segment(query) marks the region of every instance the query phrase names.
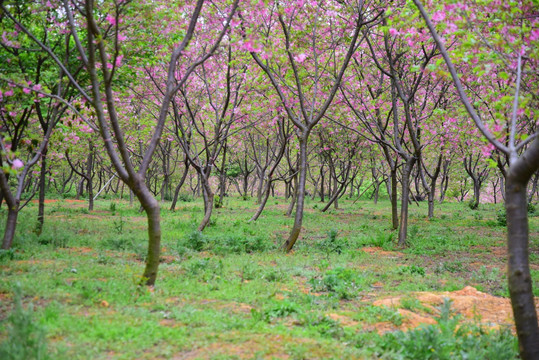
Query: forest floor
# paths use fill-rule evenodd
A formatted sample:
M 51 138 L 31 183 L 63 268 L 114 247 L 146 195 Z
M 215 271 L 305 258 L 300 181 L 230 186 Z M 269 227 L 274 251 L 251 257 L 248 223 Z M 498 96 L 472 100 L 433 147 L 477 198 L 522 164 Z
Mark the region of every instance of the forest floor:
M 452 203 L 436 204 L 434 219 L 428 221 L 426 202 L 411 206 L 407 248 L 395 247 L 396 231 L 390 229 L 390 205 L 386 202 L 340 200 L 340 208 L 320 213 L 321 203 L 307 199 L 303 232 L 293 252 L 286 255 L 279 250 L 294 220 L 283 215 L 287 205 L 284 199 L 270 199 L 265 212 L 256 223 L 247 222 L 257 208 L 253 199 L 226 198 L 224 208 L 214 210 L 211 225 L 201 234 L 195 231 L 204 211 L 201 201 L 182 201 L 172 213 L 168 201 L 162 205 L 163 251 L 157 285 L 153 288 L 139 288 L 146 249 L 146 218 L 126 201 L 115 199 L 97 200 L 95 210 L 89 213 L 84 202 L 68 200 L 49 201 L 46 206 L 45 228 L 41 235 L 35 235 L 37 204 L 31 203 L 21 212 L 13 250 L 0 252 L 0 356 L 43 344 L 51 359 L 417 359 L 431 358 L 503 359 L 516 358 L 517 350 L 505 272 L 507 257 L 501 204 L 483 204 L 471 211 L 466 204 Z M 530 216 L 531 264 L 535 295 L 539 297 L 539 216 Z M 0 210 L 0 228 L 4 226 L 6 210 Z M 20 297 L 23 307 L 17 310 L 15 304 Z

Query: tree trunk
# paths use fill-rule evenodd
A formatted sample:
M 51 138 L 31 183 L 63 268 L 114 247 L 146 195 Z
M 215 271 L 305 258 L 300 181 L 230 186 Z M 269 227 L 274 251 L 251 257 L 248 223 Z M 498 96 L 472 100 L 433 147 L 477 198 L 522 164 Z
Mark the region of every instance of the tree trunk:
M 249 222 L 257 220 L 263 211 L 264 209 L 270 194 L 272 182 L 269 178 L 266 183 L 265 189 L 263 193 L 263 195 L 264 195 L 256 212 L 249 221 Z
M 286 215 L 288 217 L 290 217 L 297 200 L 298 192 L 297 194 L 298 188 L 297 180 L 297 176 L 298 175 L 294 176 L 293 182 L 295 183 L 294 189 L 290 191 L 292 194 L 292 199 L 287 210 Z
M 301 136 L 300 138 L 299 171 L 299 182 L 297 188 L 297 204 L 294 224 L 288 239 L 283 245 L 283 247 L 286 252 L 290 252 L 298 238 L 301 231 L 303 216 L 305 195 L 305 191 L 307 163 L 307 147 L 308 133 Z
M 531 177 L 539 166 L 539 140 L 535 140 L 530 147 L 518 160 L 510 166 L 506 180 L 505 203 L 507 216 L 508 266 L 508 284 L 520 348 L 520 354 L 523 359 L 539 359 L 539 329 L 532 288 L 532 280 L 530 275 L 528 254 L 529 240 L 529 233 L 527 207 L 527 185 Z
M 392 168 L 391 171 L 391 198 L 392 220 L 392 229 L 395 230 L 399 227 L 398 209 L 397 188 L 397 172 L 396 168 Z
M 160 208 L 159 203 L 151 194 L 149 190 L 142 180 L 138 180 L 129 188 L 133 188 L 134 192 L 147 215 L 148 225 L 148 250 L 145 269 L 143 275 L 142 282 L 149 286 L 153 286 L 156 280 L 160 258 L 161 229 L 160 222 Z
M 208 181 L 209 176 L 204 175 L 204 178 L 200 177 L 202 181 L 201 185 L 202 187 L 205 213 L 202 221 L 198 228 L 198 231 L 203 231 L 210 222 L 210 220 L 213 208 L 214 199 L 214 195 L 211 189 Z
M 187 160 L 184 161 L 185 168 L 184 172 L 178 184 L 175 189 L 174 196 L 170 209 L 172 211 L 176 210 L 175 209 L 179 194 L 180 190 L 184 183 L 187 177 L 189 168 L 189 164 Z
M 44 224 L 45 195 L 45 186 L 47 169 L 46 168 L 46 164 L 47 146 L 42 153 L 41 162 L 41 166 L 39 184 L 39 195 L 38 206 L 37 227 L 36 231 L 39 236 L 42 232 Z
M 401 210 L 399 232 L 398 245 L 402 247 L 406 246 L 407 229 L 409 198 L 410 187 L 409 186 L 409 182 L 412 169 L 416 160 L 416 157 L 409 157 L 406 161 L 405 167 L 402 174 L 402 189 Z
M 435 187 L 432 187 L 432 185 L 430 190 L 428 193 L 428 218 L 431 219 L 434 217 L 434 203 Z
M 89 151 L 86 174 L 87 180 L 88 202 L 89 200 L 88 209 L 90 211 L 92 211 L 94 207 L 93 185 L 92 176 L 93 166 L 94 160 L 95 148 L 92 142 L 90 140 L 89 145 Z
M 261 170 L 259 174 L 259 183 L 257 191 L 257 195 L 256 204 L 261 204 L 262 200 L 262 197 L 265 196 L 264 193 L 265 189 L 264 184 L 264 179 L 266 175 L 266 173 L 265 169 L 263 170 Z
M 5 204 L 8 206 L 8 215 L 6 221 L 4 236 L 2 245 L 2 249 L 7 250 L 11 248 L 13 241 L 17 223 L 19 203 L 17 200 L 14 206 L 9 206 L 9 204 Z
M 377 204 L 379 195 L 379 191 L 380 183 L 376 181 L 374 190 L 373 195 L 373 200 L 375 205 Z
M 324 188 L 325 181 L 325 177 L 321 167 L 321 172 L 320 189 L 320 194 L 321 202 L 325 202 L 325 186 Z
M 477 181 L 474 179 L 473 189 L 474 191 L 474 200 L 475 204 L 479 205 L 480 194 L 480 190 L 481 184 Z
M 79 200 L 80 198 L 83 194 L 84 187 L 83 187 L 85 179 L 83 178 L 82 177 L 79 183 L 78 183 L 76 196 L 76 200 Z

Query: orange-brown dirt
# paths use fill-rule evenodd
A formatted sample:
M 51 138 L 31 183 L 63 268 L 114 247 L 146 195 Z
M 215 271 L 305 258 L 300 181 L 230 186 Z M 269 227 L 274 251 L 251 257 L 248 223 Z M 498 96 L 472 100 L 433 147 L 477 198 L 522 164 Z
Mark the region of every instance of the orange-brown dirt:
M 439 293 L 425 292 L 420 292 L 414 293 L 414 297 L 427 309 L 433 314 L 417 314 L 414 312 L 400 308 L 403 296 L 390 297 L 377 300 L 373 304 L 377 306 L 384 306 L 396 308 L 404 318 L 403 323 L 399 328 L 402 330 L 412 329 L 422 324 L 431 324 L 435 323 L 434 318 L 439 312 L 437 308 L 444 302 L 444 298 L 448 298 L 452 301 L 451 308 L 456 314 L 460 314 L 465 319 L 471 321 L 477 321 L 482 325 L 494 327 L 506 326 L 510 326 L 514 329 L 510 299 L 493 296 L 489 294 L 481 292 L 470 286 L 464 287 L 464 289 L 452 292 L 443 292 Z M 376 325 L 376 331 L 383 332 L 394 330 L 388 323 L 381 323 Z
M 384 250 L 380 247 L 364 247 L 360 250 L 369 254 L 375 254 L 383 256 L 398 257 L 404 256 L 405 255 L 401 252 L 395 251 L 386 251 Z

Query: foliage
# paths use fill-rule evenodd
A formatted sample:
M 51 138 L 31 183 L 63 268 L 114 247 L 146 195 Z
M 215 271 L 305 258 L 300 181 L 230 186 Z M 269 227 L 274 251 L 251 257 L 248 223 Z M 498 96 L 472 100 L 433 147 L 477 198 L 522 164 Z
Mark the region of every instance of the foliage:
M 517 354 L 517 348 L 515 339 L 507 328 L 499 332 L 482 328 L 480 326 L 466 323 L 461 325 L 458 317 L 453 314 L 450 308 L 450 301 L 446 299 L 440 309 L 440 314 L 435 325 L 422 326 L 417 329 L 406 332 L 387 333 L 378 343 L 381 349 L 380 357 L 390 359 L 453 359 L 457 358 L 470 359 L 508 359 L 515 358 Z
M 14 290 L 14 308 L 10 315 L 6 319 L 2 321 L 7 331 L 7 336 L 0 344 L 0 358 L 7 360 L 43 360 L 51 358 L 48 353 L 44 329 L 36 321 L 32 303 L 27 308 L 23 308 L 22 301 L 22 295 L 20 287 L 16 286 Z
M 407 274 L 416 275 L 425 276 L 425 270 L 423 267 L 414 265 L 409 265 L 407 266 L 403 266 L 398 269 L 398 273 L 401 274 Z
M 326 238 L 321 242 L 319 243 L 319 247 L 325 252 L 328 257 L 332 253 L 341 254 L 348 246 L 347 240 L 341 237 L 338 237 L 339 233 L 336 229 L 331 229 L 328 233 Z
M 328 270 L 321 278 L 313 278 L 309 281 L 314 291 L 325 291 L 335 295 L 342 299 L 349 299 L 354 298 L 357 294 L 357 292 L 365 286 L 365 279 L 362 279 L 362 275 L 351 269 L 340 267 L 338 267 L 332 270 Z

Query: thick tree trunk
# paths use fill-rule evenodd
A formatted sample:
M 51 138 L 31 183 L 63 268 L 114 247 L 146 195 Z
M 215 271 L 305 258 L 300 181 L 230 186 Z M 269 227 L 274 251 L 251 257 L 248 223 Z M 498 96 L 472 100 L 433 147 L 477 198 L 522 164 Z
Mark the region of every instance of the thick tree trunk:
M 481 184 L 477 181 L 474 178 L 474 183 L 473 187 L 474 193 L 474 200 L 475 204 L 479 205 L 480 193 Z
M 85 179 L 84 178 L 80 178 L 82 179 L 80 180 L 77 187 L 76 200 L 80 200 L 80 198 L 83 194 L 84 188 L 84 183 Z
M 428 218 L 431 219 L 434 217 L 434 203 L 435 187 L 431 186 L 431 191 L 428 192 Z
M 203 193 L 204 207 L 205 213 L 202 221 L 198 228 L 198 231 L 203 231 L 210 222 L 212 212 L 213 208 L 214 199 L 214 195 L 211 189 L 208 181 L 208 177 L 204 176 L 203 180 L 201 175 L 202 185 L 201 183 Z
M 539 329 L 532 288 L 532 280 L 530 275 L 528 254 L 529 240 L 529 233 L 527 207 L 527 185 L 532 175 L 539 167 L 539 140 L 535 140 L 527 151 L 514 163 L 510 166 L 506 180 L 505 202 L 507 215 L 508 245 L 508 278 L 509 288 L 519 343 L 521 358 L 526 359 L 539 359 Z
M 133 184 L 134 185 L 129 187 L 132 188 L 147 216 L 148 226 L 148 250 L 145 269 L 143 275 L 142 281 L 145 285 L 152 286 L 154 285 L 156 280 L 160 258 L 161 229 L 160 222 L 160 208 L 159 203 L 151 194 L 144 181 L 140 179 Z
M 399 230 L 398 245 L 402 247 L 406 246 L 407 229 L 409 198 L 410 187 L 409 186 L 409 182 L 412 169 L 416 160 L 416 157 L 409 157 L 406 162 L 402 175 L 402 193 L 401 206 L 400 223 Z
M 304 134 L 300 139 L 299 170 L 299 180 L 297 188 L 297 204 L 294 224 L 288 239 L 283 245 L 283 249 L 287 252 L 291 251 L 300 234 L 302 224 L 304 207 L 307 164 L 307 146 L 308 134 Z
M 13 241 L 17 223 L 19 203 L 17 200 L 14 206 L 9 206 L 9 204 L 5 204 L 8 206 L 8 216 L 7 216 L 5 229 L 2 246 L 2 249 L 7 250 L 11 248 Z

